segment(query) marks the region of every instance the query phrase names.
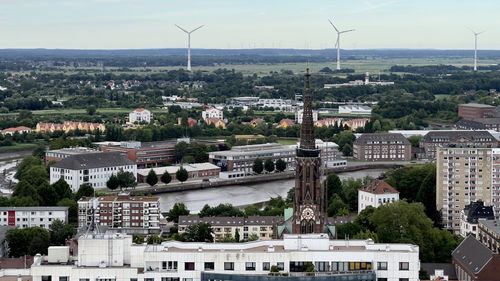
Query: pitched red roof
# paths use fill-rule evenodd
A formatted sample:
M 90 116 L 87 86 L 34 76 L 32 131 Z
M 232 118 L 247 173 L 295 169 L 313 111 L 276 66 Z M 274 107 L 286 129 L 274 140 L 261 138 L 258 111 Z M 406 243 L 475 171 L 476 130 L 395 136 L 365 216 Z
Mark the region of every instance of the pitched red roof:
M 374 194 L 382 194 L 399 193 L 396 189 L 383 180 L 375 179 L 368 185 L 362 189 L 363 191 Z

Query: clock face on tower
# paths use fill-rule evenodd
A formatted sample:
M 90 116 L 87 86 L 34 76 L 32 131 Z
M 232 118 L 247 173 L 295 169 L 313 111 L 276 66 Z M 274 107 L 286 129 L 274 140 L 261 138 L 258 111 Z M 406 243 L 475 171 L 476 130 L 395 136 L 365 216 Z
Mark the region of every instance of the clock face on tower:
M 312 208 L 308 207 L 307 207 L 302 210 L 301 218 L 307 220 L 309 220 L 314 219 L 315 215 L 314 217 L 314 212 Z

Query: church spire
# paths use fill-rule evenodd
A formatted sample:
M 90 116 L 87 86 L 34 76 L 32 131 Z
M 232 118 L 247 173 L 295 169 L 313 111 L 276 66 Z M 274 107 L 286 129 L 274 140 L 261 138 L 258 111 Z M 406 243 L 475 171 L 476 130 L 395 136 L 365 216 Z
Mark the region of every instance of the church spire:
M 310 88 L 310 75 L 308 67 L 304 76 L 304 87 L 303 104 L 304 102 L 302 120 L 300 135 L 300 149 L 315 149 L 314 129 L 314 125 L 312 107 L 312 94 Z

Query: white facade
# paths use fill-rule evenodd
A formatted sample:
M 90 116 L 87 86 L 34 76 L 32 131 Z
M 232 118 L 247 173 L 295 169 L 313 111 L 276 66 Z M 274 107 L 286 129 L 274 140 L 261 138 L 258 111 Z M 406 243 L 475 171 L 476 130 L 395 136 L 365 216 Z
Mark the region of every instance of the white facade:
M 210 118 L 215 118 L 223 120 L 223 111 L 216 108 L 208 108 L 202 112 L 202 119 L 205 121 Z
M 358 214 L 362 211 L 369 206 L 376 208 L 384 204 L 391 203 L 397 201 L 399 201 L 399 193 L 390 193 L 378 194 L 365 191 L 361 190 L 358 190 Z
M 332 276 L 346 271 L 352 274 L 372 272 L 379 278 L 385 278 L 389 281 L 400 281 L 402 277 L 410 281 L 419 281 L 419 247 L 411 244 L 377 244 L 370 240 L 329 240 L 328 236 L 322 234 L 300 235 L 285 235 L 284 240 L 272 240 L 243 243 L 186 243 L 174 241 L 164 242 L 160 245 L 131 245 L 132 241 L 130 236 L 118 234 L 111 236 L 98 235 L 79 238 L 77 260 L 62 260 L 58 263 L 48 263 L 55 258 L 36 256 L 31 269 L 33 281 L 93 280 L 98 281 L 146 281 L 179 280 L 205 281 L 209 279 L 201 279 L 201 274 L 226 274 L 231 277 L 239 275 L 252 275 L 254 280 L 265 280 L 272 266 L 277 266 L 281 272 L 288 273 L 292 276 L 304 276 L 302 272 L 296 272 L 298 262 L 312 262 L 315 266 L 316 276 Z M 64 255 L 59 253 L 55 259 L 63 259 Z
M 296 111 L 295 116 L 295 122 L 298 124 L 302 124 L 303 116 L 303 109 Z M 317 122 L 318 120 L 318 111 L 314 110 L 313 111 L 313 122 Z
M 467 216 L 464 210 L 463 209 L 460 213 L 460 236 L 464 237 L 465 238 L 470 234 L 471 234 L 478 239 L 478 233 L 477 229 L 478 227 L 478 223 L 473 223 L 468 221 Z
M 129 123 L 145 123 L 149 124 L 151 122 L 152 118 L 152 114 L 149 110 L 141 108 L 139 108 L 129 113 Z
M 369 107 L 360 105 L 343 105 L 339 106 L 339 114 L 349 114 L 366 115 L 370 115 L 372 111 L 373 110 Z
M 70 186 L 75 193 L 82 184 L 87 183 L 91 185 L 95 189 L 102 189 L 107 188 L 106 183 L 111 176 L 111 175 L 116 174 L 121 170 L 125 172 L 131 172 L 135 177 L 137 174 L 137 164 L 132 164 L 130 165 L 116 166 L 112 166 L 88 169 L 69 169 L 54 167 L 50 167 L 50 184 L 52 184 L 59 180 L 62 177 Z
M 52 207 L 40 207 L 36 206 L 34 207 L 0 207 L 0 226 L 10 226 L 19 228 L 38 227 L 49 229 L 50 226 L 56 219 L 66 223 L 68 222 L 68 207 L 60 207 L 56 206 Z

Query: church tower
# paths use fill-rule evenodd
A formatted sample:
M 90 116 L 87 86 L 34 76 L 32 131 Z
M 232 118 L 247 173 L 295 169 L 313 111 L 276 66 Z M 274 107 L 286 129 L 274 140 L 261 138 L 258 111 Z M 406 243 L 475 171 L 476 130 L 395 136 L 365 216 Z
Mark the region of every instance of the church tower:
M 325 233 L 326 215 L 326 205 L 327 199 L 326 190 L 321 183 L 322 172 L 322 167 L 320 155 L 320 150 L 316 148 L 314 134 L 314 126 L 312 108 L 312 94 L 310 88 L 310 75 L 308 68 L 305 75 L 305 85 L 303 99 L 304 104 L 303 111 L 303 116 L 300 133 L 300 144 L 296 151 L 296 167 L 294 209 L 293 224 L 292 228 L 294 234 L 321 233 Z

